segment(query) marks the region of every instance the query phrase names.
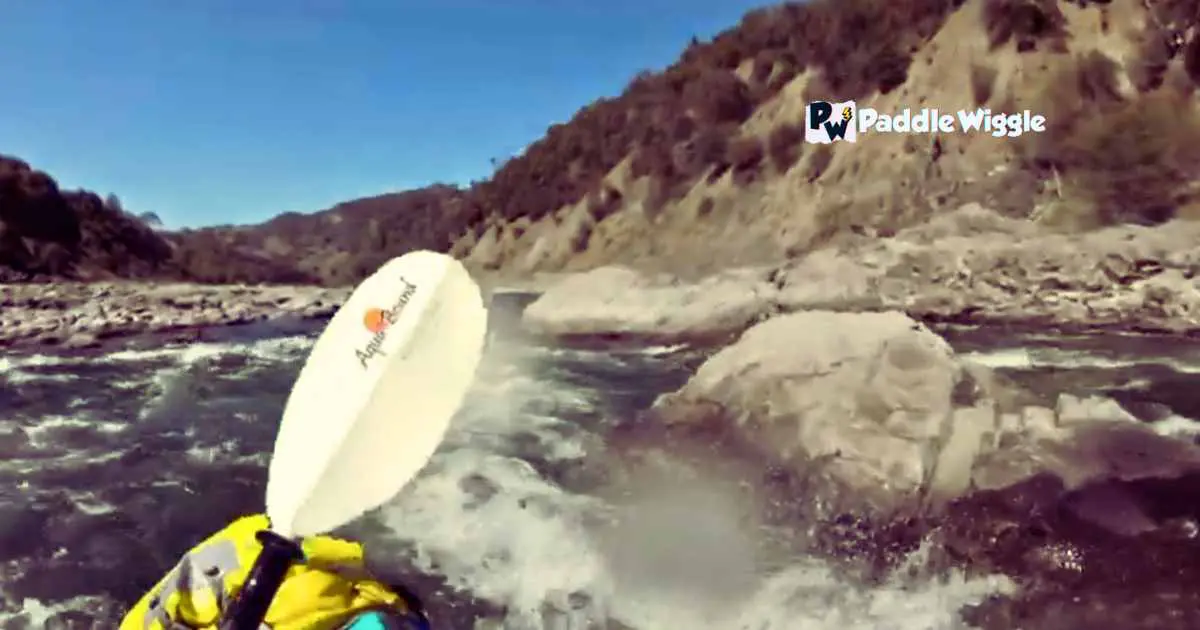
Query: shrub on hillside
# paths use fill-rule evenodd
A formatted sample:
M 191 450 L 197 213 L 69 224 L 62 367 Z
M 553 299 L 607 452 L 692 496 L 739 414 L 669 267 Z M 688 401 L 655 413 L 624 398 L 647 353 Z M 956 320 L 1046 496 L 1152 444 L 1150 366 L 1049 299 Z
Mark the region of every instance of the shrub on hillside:
M 1131 81 L 1140 92 L 1148 92 L 1162 86 L 1164 76 L 1173 55 L 1170 45 L 1164 36 L 1155 29 L 1148 29 L 1142 33 L 1138 48 L 1129 64 L 1128 72 Z
M 599 221 L 609 216 L 622 206 L 623 200 L 623 196 L 619 191 L 612 187 L 604 184 L 600 189 L 591 195 L 588 202 L 587 210 L 594 220 Z
M 767 138 L 767 152 L 771 161 L 778 172 L 782 173 L 791 168 L 799 158 L 803 146 L 804 136 L 803 123 L 785 123 L 773 129 Z
M 805 166 L 805 179 L 810 183 L 814 182 L 821 177 L 832 163 L 833 155 L 833 145 L 829 144 L 819 144 L 814 147 L 812 151 L 808 153 L 808 160 Z
M 674 159 L 666 144 L 662 143 L 655 143 L 638 147 L 630 163 L 630 173 L 633 178 L 652 177 L 667 170 Z
M 1038 95 L 1038 109 L 1047 117 L 1047 133 L 1024 136 L 1018 145 L 1029 161 L 1036 162 L 1039 168 L 1053 167 L 1059 159 L 1057 152 L 1061 144 L 1057 139 L 1069 136 L 1075 126 L 1100 111 L 1121 104 L 1121 96 L 1117 89 L 1119 68 L 1113 61 L 1097 50 L 1069 60 L 1045 77 L 1044 84 Z
M 1200 167 L 1200 118 L 1191 102 L 1165 92 L 1156 92 L 1138 100 L 1108 108 L 1098 115 L 1086 117 L 1064 135 L 1051 139 L 1054 157 L 1072 193 L 1090 201 L 1096 212 L 1096 224 L 1105 225 L 1127 222 L 1154 224 L 1171 219 Z
M 1075 87 L 1080 97 L 1086 102 L 1102 104 L 1115 103 L 1122 100 L 1121 92 L 1119 86 L 1119 78 L 1120 68 L 1114 59 L 1097 50 L 1091 50 L 1077 59 L 1074 73 Z
M 764 50 L 754 57 L 751 73 L 751 79 L 755 84 L 766 85 L 780 58 L 780 53 L 772 50 Z
M 741 123 L 753 112 L 755 105 L 748 87 L 733 71 L 721 69 L 705 71 L 684 87 L 683 98 L 683 105 L 696 114 L 697 122 L 702 125 L 720 125 L 724 123 Z
M 697 122 L 690 116 L 685 113 L 676 117 L 669 123 L 670 133 L 669 137 L 671 142 L 682 142 L 686 141 L 695 135 L 698 129 Z
M 676 196 L 677 192 L 674 188 L 674 180 L 667 178 L 659 178 L 651 181 L 646 198 L 643 203 L 643 207 L 645 216 L 648 220 L 653 221 L 657 218 L 670 200 Z
M 729 141 L 726 128 L 720 127 L 706 127 L 698 131 L 697 135 L 685 143 L 676 146 L 673 156 L 674 163 L 680 172 L 689 176 L 698 174 L 712 165 L 722 162 L 728 153 Z
M 985 0 L 982 13 L 985 28 L 988 34 L 990 46 L 994 49 L 1015 40 L 1018 51 L 1026 51 L 1034 49 L 1039 41 L 1062 38 L 1065 34 L 1066 21 L 1058 5 L 1057 0 Z
M 981 106 L 986 105 L 991 98 L 993 92 L 997 74 L 996 68 L 990 66 L 976 63 L 971 65 L 970 72 L 970 81 L 972 94 L 975 104 Z
M 1195 85 L 1200 85 L 1200 38 L 1194 34 L 1183 50 L 1183 61 L 1184 67 L 1189 77 Z
M 742 137 L 730 143 L 725 160 L 732 168 L 735 185 L 746 185 L 755 179 L 765 155 L 762 141 L 755 137 Z

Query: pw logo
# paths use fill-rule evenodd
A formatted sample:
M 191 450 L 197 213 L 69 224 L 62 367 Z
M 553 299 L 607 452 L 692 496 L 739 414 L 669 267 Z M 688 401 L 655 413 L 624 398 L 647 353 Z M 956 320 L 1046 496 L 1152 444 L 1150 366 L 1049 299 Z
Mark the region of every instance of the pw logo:
M 840 103 L 831 103 L 823 101 L 816 101 L 808 104 L 805 111 L 806 124 L 805 129 L 805 141 L 811 143 L 829 144 L 837 140 L 844 140 L 848 142 L 857 142 L 857 108 L 854 100 Z

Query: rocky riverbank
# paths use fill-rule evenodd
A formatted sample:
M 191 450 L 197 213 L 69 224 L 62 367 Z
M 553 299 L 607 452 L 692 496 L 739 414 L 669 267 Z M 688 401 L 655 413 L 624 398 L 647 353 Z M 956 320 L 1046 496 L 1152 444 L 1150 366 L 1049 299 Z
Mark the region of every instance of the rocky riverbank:
M 1158 227 L 1123 226 L 1079 234 L 1058 234 L 1032 222 L 1002 217 L 973 204 L 887 238 L 859 235 L 778 266 L 734 269 L 692 283 L 667 275 L 644 274 L 624 267 L 607 267 L 563 278 L 525 312 L 525 324 L 534 332 L 557 340 L 616 339 L 662 343 L 722 341 L 775 314 L 812 309 L 843 311 L 898 310 L 925 321 L 1018 325 L 1067 330 L 1112 329 L 1185 335 L 1200 333 L 1200 222 L 1180 221 Z
M 185 338 L 193 337 L 208 328 L 269 321 L 284 318 L 314 319 L 330 316 L 349 295 L 350 288 L 326 288 L 306 286 L 224 286 L 166 283 L 115 282 L 108 283 L 57 283 L 0 285 L 0 347 L 53 345 L 76 348 L 90 347 L 108 339 L 151 333 L 170 333 Z

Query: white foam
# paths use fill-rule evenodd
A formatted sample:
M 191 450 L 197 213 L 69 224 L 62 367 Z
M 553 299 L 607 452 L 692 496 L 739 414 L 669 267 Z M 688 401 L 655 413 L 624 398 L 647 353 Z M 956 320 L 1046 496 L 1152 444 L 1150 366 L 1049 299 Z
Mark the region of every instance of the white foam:
M 50 355 L 25 355 L 27 356 L 5 357 L 0 355 L 0 377 L 12 384 L 19 384 L 39 380 L 64 382 L 72 380 L 76 377 L 70 373 L 60 374 L 46 374 L 37 372 L 35 368 L 62 365 L 72 363 L 68 360 Z
M 50 604 L 31 598 L 26 598 L 21 602 L 19 610 L 15 612 L 0 612 L 0 627 L 7 628 L 44 628 L 55 627 L 50 621 L 55 614 L 67 611 L 96 609 L 105 607 L 107 603 L 102 598 L 93 596 L 81 596 Z
M 757 630 L 948 630 L 969 628 L 958 618 L 962 606 L 978 603 L 990 595 L 1013 592 L 1014 586 L 1009 580 L 998 577 L 966 579 L 957 571 L 946 577 L 912 585 L 894 579 L 878 587 L 867 588 L 843 582 L 823 563 L 809 559 L 798 563 L 766 579 L 758 592 L 736 609 L 736 616 L 732 623 L 691 626 L 698 628 L 741 628 Z
M 695 630 L 938 630 L 955 628 L 960 608 L 1009 587 L 1001 578 L 966 580 L 959 576 L 904 585 L 898 580 L 871 589 L 847 582 L 821 561 L 808 557 L 772 561 L 769 570 L 755 553 L 758 530 L 745 524 L 736 499 L 727 505 L 715 493 L 665 493 L 645 498 L 642 504 L 667 513 L 620 528 L 604 523 L 620 522 L 626 509 L 594 497 L 570 493 L 543 478 L 527 462 L 495 453 L 517 435 L 536 435 L 542 440 L 558 434 L 560 420 L 526 411 L 531 407 L 588 400 L 579 390 L 562 390 L 530 375 L 538 357 L 529 355 L 511 362 L 501 382 L 481 388 L 471 410 L 462 415 L 449 444 L 403 496 L 379 514 L 395 535 L 413 544 L 418 568 L 444 575 L 451 585 L 504 607 L 503 628 L 526 630 L 601 627 L 607 618 L 641 630 L 688 628 Z M 577 432 L 570 457 L 583 457 L 585 440 Z
M 294 336 L 259 340 L 249 343 L 206 342 L 152 351 L 124 351 L 105 356 L 106 361 L 119 354 L 122 361 L 157 359 L 169 358 L 170 364 L 155 370 L 148 383 L 149 398 L 139 411 L 139 419 L 146 420 L 155 416 L 165 407 L 181 396 L 186 397 L 196 368 L 221 357 L 233 354 L 252 358 L 260 365 L 271 365 L 290 359 L 300 359 L 305 351 L 312 345 L 312 340 L 303 336 Z M 120 388 L 146 387 L 146 381 L 138 382 L 130 380 L 119 384 Z M 251 370 L 247 368 L 236 374 L 224 374 L 228 376 L 247 376 Z
M 964 360 L 995 369 L 1029 369 L 1035 366 L 1034 361 L 1027 349 L 1023 348 L 1007 348 L 999 350 L 984 352 L 968 352 L 960 355 Z
M 689 349 L 689 344 L 676 344 L 674 345 L 669 345 L 651 346 L 640 350 L 640 354 L 655 357 L 664 356 L 681 352 Z
M 1200 422 L 1188 417 L 1176 415 L 1172 415 L 1155 422 L 1151 425 L 1154 431 L 1161 435 L 1168 437 L 1183 438 L 1190 438 L 1194 439 L 1200 437 Z
M 465 448 L 441 458 L 437 473 L 423 478 L 396 504 L 384 509 L 383 518 L 400 538 L 417 541 L 418 563 L 423 569 L 446 575 L 451 584 L 509 608 L 507 623 L 522 627 L 540 627 L 542 603 L 570 592 L 592 592 L 605 587 L 606 574 L 600 557 L 583 531 L 582 518 L 593 501 L 565 493 L 539 477 L 526 462 Z M 482 502 L 463 489 L 465 478 L 480 477 L 496 487 L 497 493 Z
M 957 622 L 960 607 L 1012 588 L 1004 578 L 965 579 L 959 574 L 908 585 L 896 579 L 873 589 L 845 581 L 820 560 L 806 557 L 794 558 L 781 569 L 761 575 L 748 595 L 733 591 L 714 597 L 709 577 L 693 574 L 671 583 L 613 568 L 610 552 L 585 523 L 613 509 L 593 498 L 569 494 L 540 477 L 524 462 L 466 449 L 445 455 L 429 476 L 421 479 L 400 501 L 384 510 L 383 519 L 400 538 L 416 543 L 418 567 L 447 576 L 450 584 L 505 607 L 503 627 L 528 629 L 573 628 L 610 618 L 637 629 L 686 628 L 697 630 L 932 630 L 964 627 Z M 712 540 L 713 545 L 691 549 L 691 554 L 721 558 L 720 570 L 739 571 L 729 564 L 731 541 Z M 483 478 L 497 491 L 482 501 L 463 488 L 467 477 Z M 700 521 L 710 504 L 694 506 Z M 559 611 L 558 617 L 546 617 L 545 604 Z M 582 595 L 586 606 L 571 605 L 572 598 Z
M 961 355 L 965 360 L 996 369 L 1024 370 L 1042 368 L 1078 369 L 1084 368 L 1101 369 L 1119 369 L 1145 365 L 1162 365 L 1182 374 L 1200 374 L 1200 362 L 1188 361 L 1172 357 L 1133 354 L 1123 357 L 1104 356 L 1084 351 L 1052 348 L 1030 348 L 1016 347 L 980 352 L 968 352 Z

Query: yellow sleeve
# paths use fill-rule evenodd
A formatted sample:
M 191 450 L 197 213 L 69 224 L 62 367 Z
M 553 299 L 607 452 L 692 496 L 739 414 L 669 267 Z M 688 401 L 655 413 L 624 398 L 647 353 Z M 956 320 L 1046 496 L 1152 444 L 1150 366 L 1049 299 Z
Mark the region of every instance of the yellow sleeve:
M 363 546 L 359 543 L 326 536 L 314 536 L 303 540 L 301 544 L 305 557 L 305 563 L 310 567 L 355 578 L 369 577 L 365 566 Z

